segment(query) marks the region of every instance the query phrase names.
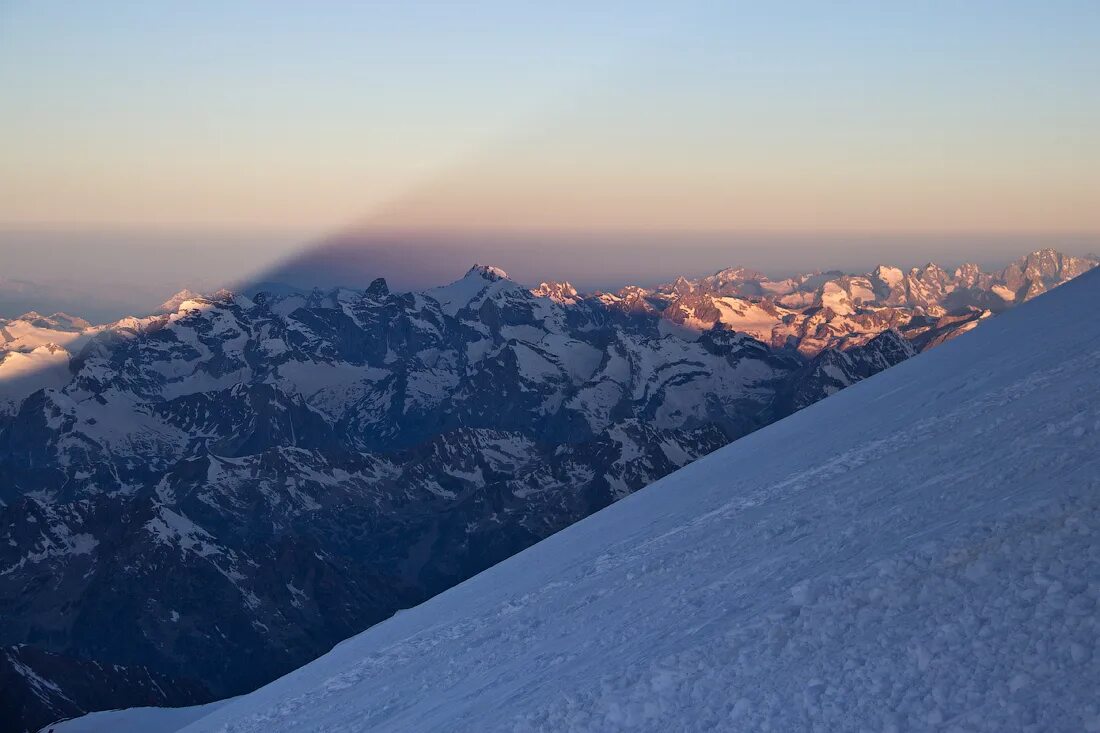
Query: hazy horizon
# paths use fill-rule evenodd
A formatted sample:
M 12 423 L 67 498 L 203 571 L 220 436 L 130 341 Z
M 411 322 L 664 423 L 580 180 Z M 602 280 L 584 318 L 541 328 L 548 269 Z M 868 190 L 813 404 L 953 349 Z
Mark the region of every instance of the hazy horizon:
M 181 287 L 205 290 L 245 280 L 289 277 L 307 285 L 360 285 L 380 275 L 400 290 L 453 280 L 475 261 L 501 266 L 522 282 L 566 278 L 583 289 L 611 288 L 742 265 L 776 275 L 815 269 L 864 270 L 883 260 L 906 267 L 930 261 L 999 265 L 1042 246 L 1082 255 L 1100 249 L 1100 4 L 1067 0 L 1044 3 L 811 3 L 529 3 L 283 4 L 202 0 L 182 5 L 109 1 L 92 5 L 48 1 L 0 3 L 0 278 L 41 283 L 40 299 L 103 314 L 148 308 Z M 358 242 L 336 255 L 332 240 Z
M 583 291 L 616 290 L 628 284 L 649 286 L 670 281 L 678 276 L 697 277 L 739 265 L 776 277 L 817 270 L 867 272 L 880 263 L 910 268 L 932 261 L 946 268 L 973 261 L 987 269 L 999 268 L 1033 250 L 1049 247 L 1077 256 L 1100 253 L 1100 234 L 1027 233 L 1015 234 L 944 233 L 940 234 L 725 232 L 555 232 L 551 231 L 433 232 L 390 231 L 307 237 L 300 232 L 167 228 L 0 228 L 0 251 L 4 264 L 0 277 L 0 317 L 12 317 L 28 310 L 61 311 L 99 321 L 147 313 L 182 288 L 206 292 L 258 282 L 279 282 L 300 287 L 364 287 L 376 277 L 385 277 L 392 290 L 418 290 L 454 281 L 475 263 L 499 266 L 518 282 L 535 287 L 542 280 L 567 280 Z M 18 290 L 19 281 L 31 284 L 29 292 Z

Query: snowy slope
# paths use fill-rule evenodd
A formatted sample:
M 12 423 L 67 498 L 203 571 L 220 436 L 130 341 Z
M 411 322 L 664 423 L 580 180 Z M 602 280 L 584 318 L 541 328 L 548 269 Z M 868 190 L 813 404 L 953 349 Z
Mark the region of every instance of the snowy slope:
M 232 701 L 231 699 L 200 705 L 175 708 L 152 708 L 148 707 L 96 712 L 62 723 L 45 727 L 44 732 L 54 731 L 58 733 L 102 733 L 109 731 L 129 731 L 144 733 L 172 733 Z
M 1095 271 L 933 350 L 723 448 L 472 579 L 361 634 L 309 665 L 184 727 L 186 733 L 385 730 L 860 730 L 1100 730 L 1100 396 L 1100 271 Z
M 17 671 L 3 691 L 17 717 L 0 712 L 0 733 L 19 733 L 65 716 L 129 705 L 186 705 L 249 692 L 320 656 L 336 643 L 440 592 L 738 437 L 916 353 L 891 329 L 840 353 L 827 348 L 812 358 L 721 328 L 685 339 L 661 336 L 656 317 L 573 301 L 568 287 L 549 288 L 563 297 L 539 297 L 491 267 L 475 267 L 457 284 L 422 293 L 392 294 L 380 278 L 364 290 L 339 289 L 293 294 L 179 296 L 175 312 L 121 321 L 101 330 L 71 359 L 61 351 L 55 369 L 32 372 L 38 383 L 12 377 L 34 353 L 8 352 L 0 367 L 0 647 L 22 645 L 52 654 L 46 689 Z M 150 688 L 142 674 L 166 675 L 175 682 Z

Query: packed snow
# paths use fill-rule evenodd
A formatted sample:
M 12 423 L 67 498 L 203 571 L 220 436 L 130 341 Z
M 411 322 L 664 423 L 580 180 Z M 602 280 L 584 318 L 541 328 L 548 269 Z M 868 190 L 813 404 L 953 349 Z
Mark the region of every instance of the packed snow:
M 1095 271 L 932 350 L 733 443 L 473 578 L 340 644 L 324 657 L 179 729 L 191 733 L 277 733 L 293 731 L 580 731 L 813 730 L 1100 731 L 1100 330 L 1100 271 Z M 79 722 L 55 726 L 58 733 L 115 730 Z
M 64 386 L 71 377 L 69 370 L 69 353 L 63 348 L 51 345 L 39 346 L 28 352 L 0 351 L 0 411 L 14 411 L 22 399 L 39 389 L 48 388 L 56 389 Z
M 135 708 L 97 712 L 72 720 L 48 726 L 44 729 L 42 733 L 101 733 L 108 731 L 119 733 L 126 731 L 134 733 L 173 733 L 191 722 L 207 715 L 231 700 L 225 700 L 208 704 L 179 708 Z
M 773 308 L 769 310 L 758 303 L 751 302 L 741 298 L 726 297 L 714 299 L 714 304 L 719 310 L 718 322 L 736 331 L 748 334 L 765 343 L 771 343 L 773 330 L 780 324 L 786 312 Z M 709 327 L 709 324 L 698 324 L 702 328 Z
M 891 288 L 895 288 L 902 285 L 904 278 L 903 272 L 898 267 L 884 266 L 880 266 L 875 270 L 875 275 L 883 282 Z
M 507 273 L 500 269 L 492 266 L 474 265 L 463 278 L 450 284 L 429 290 L 425 294 L 438 302 L 443 312 L 453 317 L 460 311 L 466 308 L 473 308 L 477 304 L 507 291 L 521 289 L 515 283 L 507 279 Z

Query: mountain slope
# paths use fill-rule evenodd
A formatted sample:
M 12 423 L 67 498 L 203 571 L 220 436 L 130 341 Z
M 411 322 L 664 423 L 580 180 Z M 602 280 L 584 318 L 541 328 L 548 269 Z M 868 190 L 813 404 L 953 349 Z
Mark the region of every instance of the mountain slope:
M 208 700 L 209 696 L 200 684 L 183 682 L 150 672 L 142 668 L 99 664 L 86 660 L 64 657 L 26 645 L 0 649 L 0 721 L 29 721 L 79 715 L 102 704 L 103 699 L 110 699 L 117 705 L 159 705 L 184 702 L 195 703 Z
M 1100 676 L 1100 367 L 1100 272 L 1093 272 L 936 350 L 924 354 L 729 445 L 466 582 L 341 644 L 321 659 L 192 723 L 187 733 L 370 730 L 572 730 L 837 729 L 1096 730 L 1100 722 L 1094 687 Z
M 5 733 L 75 712 L 148 699 L 140 671 L 174 680 L 157 704 L 182 704 L 248 692 L 326 652 L 335 643 L 424 600 L 729 442 L 975 326 L 991 313 L 964 299 L 961 313 L 936 316 L 960 293 L 984 299 L 1006 276 L 963 267 L 953 275 L 931 265 L 908 275 L 884 266 L 867 275 L 820 274 L 775 282 L 743 268 L 654 290 L 628 288 L 616 296 L 583 296 L 565 282 L 528 290 L 494 267 L 476 266 L 453 284 L 418 293 L 392 293 L 380 278 L 364 289 L 248 291 L 253 295 L 180 293 L 164 305 L 168 312 L 96 328 L 70 316 L 28 314 L 0 325 L 10 351 L 0 371 L 49 357 L 51 383 L 0 379 L 0 467 L 0 643 L 55 654 L 60 693 L 22 706 L 37 716 L 0 725 Z M 1022 258 L 1012 272 L 1012 285 L 1026 296 L 1086 269 L 1092 262 L 1041 252 Z M 92 662 L 136 671 L 108 686 Z
M 26 393 L 0 423 L 0 645 L 27 645 L 74 662 L 55 674 L 58 693 L 42 699 L 24 684 L 21 720 L 0 720 L 0 731 L 21 731 L 65 715 L 149 699 L 139 674 L 122 675 L 110 686 L 94 664 L 138 670 L 172 679 L 157 704 L 187 704 L 250 691 L 326 652 L 333 644 L 447 588 L 740 436 L 913 354 L 889 333 L 837 356 L 819 353 L 817 370 L 798 352 L 777 350 L 741 333 L 718 329 L 687 339 L 661 334 L 654 318 L 533 294 L 494 268 L 475 267 L 455 284 L 422 293 L 394 294 L 378 279 L 368 289 L 177 298 L 176 312 L 120 321 L 91 335 L 71 363 L 63 361 L 61 385 Z

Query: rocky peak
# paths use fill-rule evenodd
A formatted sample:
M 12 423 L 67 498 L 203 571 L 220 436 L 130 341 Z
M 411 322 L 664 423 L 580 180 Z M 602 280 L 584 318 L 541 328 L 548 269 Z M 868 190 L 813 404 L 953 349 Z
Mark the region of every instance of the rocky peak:
M 479 277 L 488 281 L 493 282 L 505 279 L 508 279 L 508 275 L 503 269 L 493 266 L 487 265 L 475 264 L 470 268 L 466 274 L 465 278 Z
M 186 288 L 177 292 L 161 304 L 157 309 L 156 313 L 174 313 L 179 310 L 180 305 L 186 301 L 200 299 L 202 295 L 192 290 Z
M 364 293 L 369 297 L 374 298 L 384 297 L 390 293 L 387 282 L 384 278 L 379 277 L 373 280 Z
M 904 274 L 900 268 L 880 264 L 873 270 L 872 274 L 875 278 L 892 285 L 900 283 L 904 276 Z
M 462 278 L 447 285 L 425 291 L 424 294 L 438 302 L 446 314 L 454 316 L 464 309 L 471 308 L 475 309 L 487 300 L 528 299 L 532 297 L 530 292 L 509 279 L 506 272 L 497 267 L 475 264 Z
M 568 282 L 541 282 L 538 287 L 532 290 L 532 294 L 538 297 L 544 297 L 563 304 L 572 304 L 578 302 L 579 298 L 578 291 Z
M 1100 260 L 1068 256 L 1050 248 L 1045 248 L 1030 253 L 1013 262 L 1000 273 L 1000 280 L 1012 291 L 1018 294 L 1023 300 L 1027 300 L 1066 280 L 1073 278 L 1100 264 Z
M 954 278 L 961 284 L 970 287 L 977 285 L 982 278 L 984 274 L 979 265 L 975 263 L 964 263 L 955 269 Z
M 35 311 L 30 311 L 13 320 L 24 321 L 37 328 L 59 330 L 79 331 L 91 327 L 90 323 L 82 318 L 62 312 L 56 312 L 48 316 L 43 315 Z
M 948 279 L 948 275 L 940 266 L 933 262 L 929 262 L 922 267 L 915 267 L 910 272 L 911 276 L 924 282 L 943 282 Z
M 678 276 L 669 289 L 673 292 L 682 295 L 691 294 L 695 289 L 695 284 L 690 281 L 683 276 Z
M 754 270 L 740 266 L 723 269 L 715 274 L 715 279 L 721 282 L 744 281 L 753 280 L 762 281 L 768 279 L 764 274 Z

